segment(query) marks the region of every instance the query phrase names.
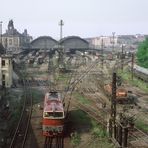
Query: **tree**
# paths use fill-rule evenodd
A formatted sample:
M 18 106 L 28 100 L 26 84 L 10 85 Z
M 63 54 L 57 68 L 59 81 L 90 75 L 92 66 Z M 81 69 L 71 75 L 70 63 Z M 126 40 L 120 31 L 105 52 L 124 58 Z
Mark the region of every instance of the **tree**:
M 138 48 L 137 55 L 136 53 L 137 59 L 137 61 L 139 65 L 143 67 L 148 68 L 148 38 L 146 38 L 143 42 L 139 43 Z

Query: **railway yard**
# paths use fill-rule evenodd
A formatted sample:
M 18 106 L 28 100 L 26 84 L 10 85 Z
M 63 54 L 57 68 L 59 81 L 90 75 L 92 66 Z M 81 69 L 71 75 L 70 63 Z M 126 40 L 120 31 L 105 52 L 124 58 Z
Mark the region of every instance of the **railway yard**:
M 63 67 L 57 62 L 60 61 L 55 53 L 41 53 L 32 51 L 32 52 L 18 56 L 15 61 L 14 70 L 19 78 L 15 79 L 13 88 L 5 91 L 6 105 L 1 111 L 0 136 L 0 147 L 11 148 L 85 148 L 111 148 L 118 147 L 141 148 L 148 148 L 148 142 L 148 75 L 144 75 L 144 78 L 139 79 L 139 72 L 135 70 L 138 74 L 137 78 L 133 73 L 133 80 L 128 66 L 131 62 L 131 56 L 121 60 L 116 57 L 112 59 L 108 59 L 106 55 L 102 61 L 102 57 L 89 53 L 83 53 L 79 52 L 74 54 L 64 55 Z M 59 92 L 61 95 L 65 116 L 64 127 L 62 135 L 58 135 L 53 132 L 53 136 L 43 136 L 42 126 L 43 122 L 44 100 L 45 93 L 50 92 Z M 142 88 L 139 87 L 138 82 L 142 83 Z M 38 57 L 36 59 L 32 57 Z

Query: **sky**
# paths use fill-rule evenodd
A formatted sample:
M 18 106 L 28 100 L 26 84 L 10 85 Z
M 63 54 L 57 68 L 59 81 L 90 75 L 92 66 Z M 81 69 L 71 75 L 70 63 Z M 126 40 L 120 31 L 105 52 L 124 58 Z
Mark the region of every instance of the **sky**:
M 34 38 L 45 35 L 50 36 L 56 39 L 60 38 L 60 29 L 59 22 L 61 19 L 64 21 L 63 32 L 63 37 L 70 36 L 79 36 L 83 38 L 112 35 L 112 32 L 115 32 L 115 35 L 128 34 L 148 34 L 148 0 L 0 0 L 0 21 L 2 21 L 2 27 L 3 33 L 6 31 L 9 20 L 13 18 L 14 26 L 19 32 L 23 32 L 26 28 L 29 34 Z

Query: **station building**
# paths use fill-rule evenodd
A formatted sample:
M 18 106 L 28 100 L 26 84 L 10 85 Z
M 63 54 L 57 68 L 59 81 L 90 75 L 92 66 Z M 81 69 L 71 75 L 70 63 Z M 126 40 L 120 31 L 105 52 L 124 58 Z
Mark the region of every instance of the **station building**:
M 89 49 L 89 43 L 85 40 L 77 36 L 69 36 L 62 39 L 60 41 L 56 41 L 56 40 L 49 36 L 42 36 L 40 37 L 39 37 L 31 42 L 31 48 L 34 49 L 42 49 L 46 50 L 50 49 L 51 50 L 55 50 L 59 48 L 63 48 L 65 51 L 76 50 L 84 50 Z
M 1 35 L 3 36 L 0 37 L 0 39 L 2 42 L 2 44 L 6 50 L 7 53 L 15 53 L 20 51 L 21 49 L 26 48 L 30 45 L 30 41 L 32 40 L 32 37 L 28 35 L 26 28 L 23 33 L 20 33 L 16 30 L 18 29 L 15 29 L 13 22 L 13 20 L 10 20 L 8 24 L 8 27 L 5 33 Z
M 1 55 L 0 58 L 0 86 L 6 88 L 10 88 L 12 85 L 12 76 L 13 72 L 12 63 L 12 56 L 8 55 Z

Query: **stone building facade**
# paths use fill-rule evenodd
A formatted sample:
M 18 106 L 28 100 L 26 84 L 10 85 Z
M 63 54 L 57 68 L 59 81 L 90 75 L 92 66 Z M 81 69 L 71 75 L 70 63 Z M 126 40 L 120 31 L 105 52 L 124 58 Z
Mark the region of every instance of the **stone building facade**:
M 12 76 L 13 72 L 12 63 L 12 57 L 7 55 L 1 55 L 0 60 L 0 85 L 1 87 L 10 88 L 12 85 Z
M 13 20 L 10 20 L 8 24 L 8 30 L 7 28 L 6 33 L 2 34 L 2 43 L 4 47 L 5 48 L 7 53 L 10 53 L 8 52 L 12 53 L 19 52 L 21 49 L 29 47 L 30 43 L 32 39 L 32 37 L 28 35 L 26 28 L 22 34 L 17 31 L 17 29 L 15 29 L 13 22 Z

